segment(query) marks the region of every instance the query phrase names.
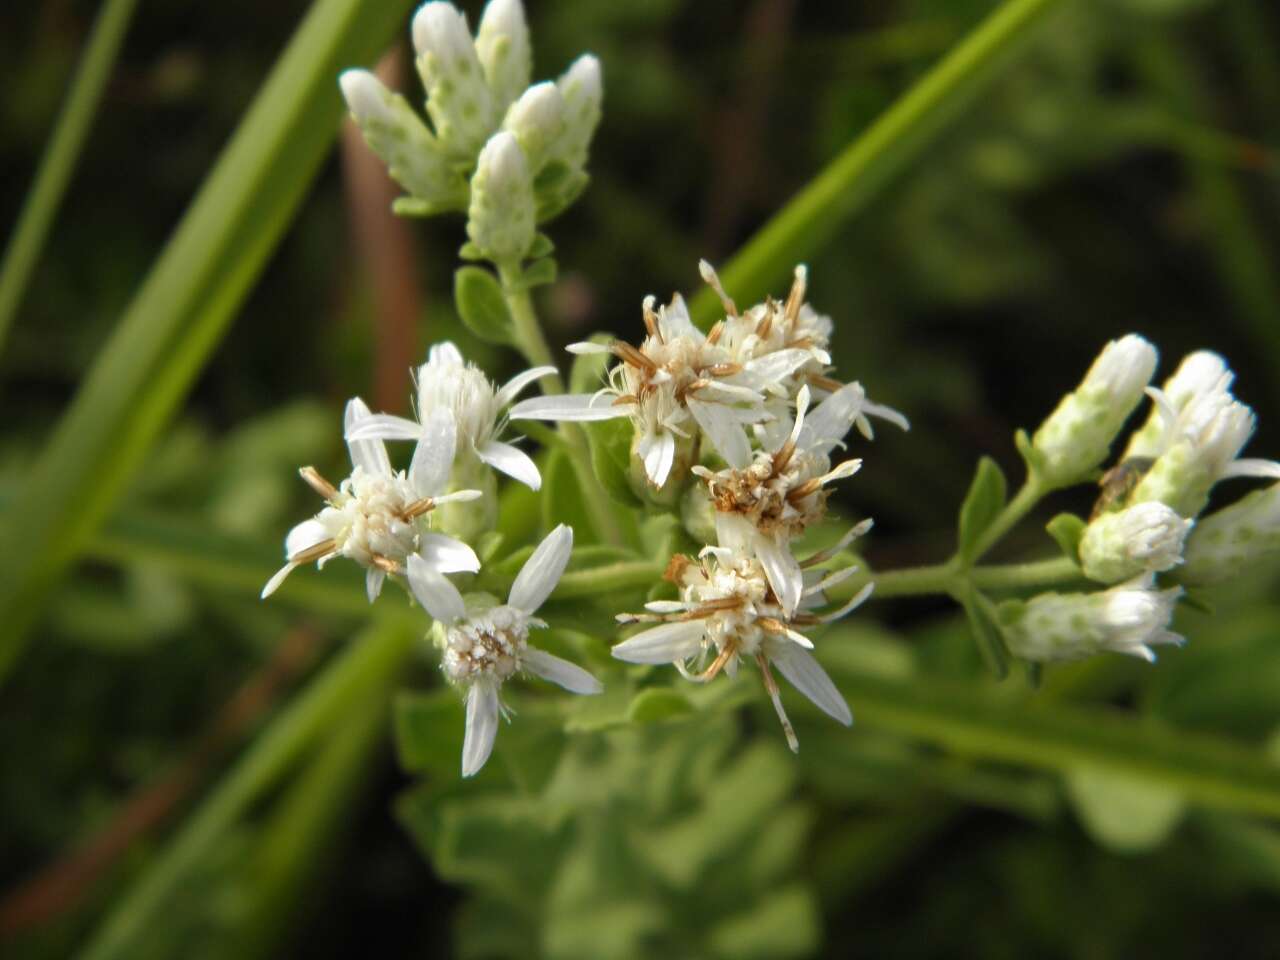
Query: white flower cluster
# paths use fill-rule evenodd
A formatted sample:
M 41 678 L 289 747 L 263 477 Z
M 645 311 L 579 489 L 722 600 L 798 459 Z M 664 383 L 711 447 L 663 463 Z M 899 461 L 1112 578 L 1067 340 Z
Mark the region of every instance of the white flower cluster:
M 387 576 L 398 577 L 444 630 L 441 635 L 443 674 L 464 691 L 467 704 L 467 731 L 463 752 L 463 775 L 470 776 L 481 768 L 493 747 L 501 683 L 517 672 L 533 673 L 578 693 L 600 693 L 600 684 L 582 669 L 526 644 L 529 627 L 546 625 L 532 616 L 554 588 L 569 561 L 573 538 L 571 528 L 560 526 L 547 537 L 518 574 L 506 606 L 487 605 L 482 596 L 468 604 L 446 574 L 478 573 L 481 561 L 466 542 L 492 528 L 496 512 L 495 469 L 537 490 L 541 481 L 537 467 L 525 453 L 500 439 L 507 406 L 522 389 L 555 369 L 541 366 L 520 374 L 498 388 L 450 342 L 433 345 L 427 361 L 416 372 L 417 420 L 371 412 L 358 397 L 347 404 L 344 428 L 354 471 L 336 488 L 310 466 L 301 475 L 327 502 L 319 515 L 292 528 L 285 541 L 286 563 L 263 588 L 262 597 L 270 596 L 296 567 L 314 560 L 321 566 L 336 555 L 350 558 L 366 568 L 369 602 L 377 598 Z M 408 471 L 393 471 L 384 440 L 408 440 L 416 443 Z
M 391 175 L 409 194 L 396 203 L 400 213 L 427 214 L 455 210 L 468 212 L 468 234 L 479 254 L 498 263 L 519 262 L 533 246 L 537 225 L 568 207 L 586 186 L 586 155 L 601 113 L 602 87 L 599 61 L 589 54 L 578 58 L 558 80 L 530 85 L 532 57 L 528 27 L 520 0 L 492 0 L 484 10 L 476 36 L 472 38 L 465 15 L 448 2 L 432 1 L 419 8 L 412 23 L 415 63 L 427 94 L 426 107 L 431 129 L 401 96 L 390 91 L 369 71 L 348 69 L 339 79 L 350 112 L 373 150 L 384 160 Z
M 827 575 L 813 568 L 837 554 L 870 526 L 860 523 L 834 548 L 799 561 L 794 552 L 795 539 L 824 516 L 829 483 L 857 472 L 862 461 L 853 458 L 832 465 L 831 455 L 854 425 L 870 438 L 869 414 L 908 427 L 898 412 L 868 402 L 861 385 L 832 380 L 828 347 L 833 325 L 805 302 L 806 270 L 800 266 L 785 302 L 770 299 L 742 313 L 724 292 L 713 269 L 703 261 L 701 274 L 720 296 L 726 314 L 706 335 L 695 327 L 680 296 L 656 310 L 652 296 L 642 305 L 647 336 L 640 345 L 581 343 L 570 346 L 573 353 L 609 352 L 619 360 L 597 394 L 534 398 L 513 406 L 510 417 L 584 421 L 628 417 L 633 427 L 632 459 L 650 493 L 679 492 L 693 478 L 703 481 L 691 494 L 714 515 L 715 542 L 694 559 L 674 557 L 666 578 L 679 589 L 680 600 L 650 602 L 647 613 L 620 617 L 621 622 L 661 622 L 614 647 L 614 657 L 637 663 L 672 663 L 689 678 L 707 682 L 723 670 L 733 673 L 742 657 L 756 661 L 794 750 L 797 741 L 781 706 L 772 666 L 826 712 L 842 722 L 851 722 L 848 708 L 810 651 L 812 644 L 799 629 L 841 617 L 869 595 L 870 584 L 835 612 L 819 616 L 826 589 L 855 572 L 852 566 Z
M 1025 604 L 1009 604 L 1006 636 L 1014 653 L 1033 659 L 1070 659 L 1106 649 L 1152 658 L 1150 645 L 1181 640 L 1167 629 L 1181 588 L 1156 590 L 1154 575 L 1186 565 L 1176 575 L 1184 583 L 1204 583 L 1230 576 L 1266 551 L 1280 548 L 1280 487 L 1258 492 L 1199 521 L 1215 483 L 1235 476 L 1280 479 L 1280 463 L 1238 456 L 1256 428 L 1254 412 L 1231 395 L 1234 375 L 1219 355 L 1202 350 L 1187 356 L 1162 388 L 1147 386 L 1156 365 L 1156 349 L 1136 334 L 1108 344 L 1079 389 L 1068 396 L 1032 439 L 1032 468 L 1048 487 L 1075 482 L 1100 466 L 1144 390 L 1154 404 L 1145 424 L 1133 433 L 1118 464 L 1102 474 L 1102 494 L 1078 545 L 1082 570 L 1089 579 L 1116 586 L 1097 594 L 1043 595 Z

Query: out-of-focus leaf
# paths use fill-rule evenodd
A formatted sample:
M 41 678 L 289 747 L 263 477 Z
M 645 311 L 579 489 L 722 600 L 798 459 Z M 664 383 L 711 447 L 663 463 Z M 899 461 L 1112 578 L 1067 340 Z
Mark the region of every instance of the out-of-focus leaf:
M 769 893 L 740 914 L 726 918 L 715 925 L 709 933 L 709 944 L 714 956 L 739 960 L 809 956 L 818 948 L 821 932 L 819 912 L 812 892 L 801 885 L 793 885 Z
M 1135 853 L 1150 850 L 1163 844 L 1177 827 L 1186 809 L 1185 800 L 1179 792 L 1146 780 L 1129 777 L 1111 771 L 1082 767 L 1067 772 L 1064 779 L 1067 791 L 1086 830 L 1100 844 L 1118 852 Z
M 958 524 L 958 552 L 963 559 L 971 560 L 979 539 L 986 531 L 1005 505 L 1007 485 L 1004 475 L 993 459 L 984 456 L 979 462 L 970 487 L 961 507 Z

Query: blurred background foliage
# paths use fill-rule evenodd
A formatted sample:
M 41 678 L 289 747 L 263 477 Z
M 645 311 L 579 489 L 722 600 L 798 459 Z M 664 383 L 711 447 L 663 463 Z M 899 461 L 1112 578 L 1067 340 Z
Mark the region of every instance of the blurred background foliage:
M 135 957 L 348 956 L 376 944 L 391 955 L 485 957 L 1119 956 L 1274 956 L 1280 947 L 1280 832 L 1268 821 L 1201 804 L 1167 783 L 1037 756 L 1034 748 L 975 749 L 968 722 L 1017 730 L 1023 711 L 1060 705 L 1166 739 L 1207 734 L 1280 757 L 1280 572 L 1272 566 L 1207 597 L 1212 610 L 1182 615 L 1190 644 L 1150 666 L 1111 659 L 1047 670 L 1042 687 L 985 678 L 962 620 L 945 603 L 875 604 L 824 635 L 818 649 L 859 720 L 851 732 L 824 722 L 793 698 L 803 750 L 791 759 L 751 678 L 690 691 L 608 660 L 611 606 L 578 601 L 548 608 L 550 643 L 599 669 L 609 693 L 573 704 L 530 683 L 512 698 L 521 720 L 502 731 L 494 761 L 473 784 L 456 779 L 463 713 L 425 656 L 390 684 L 335 703 L 337 721 L 231 824 L 205 835 L 187 871 L 117 955 Z M 1237 394 L 1262 414 L 1254 456 L 1280 452 L 1280 13 L 1262 0 L 1072 0 L 1041 27 L 1033 47 L 909 170 L 811 261 L 811 302 L 835 318 L 838 369 L 913 418 L 912 433 L 880 435 L 840 509 L 878 521 L 867 555 L 880 568 L 943 559 L 974 460 L 984 452 L 1018 475 L 1011 433 L 1043 417 L 1107 339 L 1133 329 L 1158 342 L 1167 373 L 1186 350 L 1217 348 L 1238 370 Z M 274 607 L 256 601 L 283 530 L 315 506 L 293 469 L 340 464 L 340 402 L 357 393 L 390 410 L 407 406 L 406 370 L 432 341 L 451 337 L 500 380 L 517 359 L 471 338 L 451 313 L 458 221 L 389 226 L 376 215 L 388 197 L 357 145 L 335 151 L 253 294 L 110 523 L 59 590 L 0 700 L 0 955 L 59 958 L 75 951 L 155 862 L 235 759 L 327 658 L 347 655 L 364 610 L 357 574 L 335 565 Z M 536 77 L 555 75 L 584 48 L 605 63 L 606 107 L 585 199 L 553 225 L 562 276 L 542 300 L 555 342 L 600 330 L 636 334 L 642 295 L 694 290 L 698 256 L 721 262 L 993 7 L 986 0 L 532 2 Z M 232 2 L 140 5 L 67 197 L 0 360 L 0 498 L 19 481 L 307 5 Z M 49 0 L 0 12 L 0 223 L 14 222 L 95 11 L 93 2 Z M 509 491 L 503 522 L 514 537 L 547 524 L 520 488 Z M 1049 552 L 1051 542 L 1031 523 L 1006 558 Z M 1051 508 L 1088 510 L 1084 491 L 1059 496 Z

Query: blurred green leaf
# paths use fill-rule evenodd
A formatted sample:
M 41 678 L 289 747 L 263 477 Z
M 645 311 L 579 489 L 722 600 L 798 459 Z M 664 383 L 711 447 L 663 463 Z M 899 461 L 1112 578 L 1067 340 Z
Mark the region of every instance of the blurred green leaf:
M 512 319 L 500 283 L 490 270 L 476 266 L 463 266 L 454 273 L 454 299 L 459 316 L 467 327 L 478 337 L 490 343 L 509 345 L 513 344 Z
M 987 530 L 1005 506 L 1007 485 L 1004 475 L 993 459 L 984 456 L 980 459 L 970 487 L 961 507 L 958 526 L 958 554 L 966 560 L 971 560 L 979 539 Z
M 1143 779 L 1130 777 L 1103 769 L 1080 767 L 1066 773 L 1064 778 L 1066 789 L 1086 830 L 1098 843 L 1117 852 L 1135 853 L 1151 850 L 1165 842 L 1181 821 L 1186 808 L 1185 800 L 1179 792 Z

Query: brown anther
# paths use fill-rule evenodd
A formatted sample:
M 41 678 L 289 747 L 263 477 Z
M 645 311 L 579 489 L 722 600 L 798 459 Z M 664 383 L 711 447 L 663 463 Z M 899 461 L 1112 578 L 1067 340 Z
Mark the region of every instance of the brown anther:
M 796 451 L 796 443 L 789 437 L 773 456 L 773 469 L 775 474 L 779 474 L 785 470 Z
M 673 554 L 663 574 L 663 579 L 677 585 L 682 585 L 684 574 L 693 562 L 686 554 Z
M 658 365 L 631 344 L 621 341 L 616 341 L 611 347 L 613 353 L 626 363 L 644 370 L 652 374 L 658 370 Z
M 706 368 L 704 372 L 714 376 L 731 376 L 741 372 L 743 368 L 741 364 L 731 363 L 719 363 Z
M 768 338 L 771 329 L 773 318 L 773 311 L 769 310 L 766 314 L 764 319 L 757 326 L 756 334 L 762 340 Z
M 660 327 L 655 313 L 652 308 L 652 300 L 648 298 L 644 302 L 642 311 L 644 324 L 649 335 L 661 341 L 662 340 Z
M 323 498 L 327 501 L 331 501 L 337 498 L 339 491 L 312 466 L 305 466 L 299 469 L 299 474 L 305 482 Z
M 711 345 L 717 344 L 722 336 L 725 326 L 724 321 L 718 321 L 713 327 L 706 337 L 706 342 Z
M 695 675 L 692 679 L 696 682 L 709 682 L 721 671 L 735 652 L 734 644 L 727 643 L 708 668 L 701 674 Z
M 758 625 L 767 631 L 776 634 L 784 636 L 788 634 L 788 626 L 776 618 L 768 617 L 762 617 L 757 619 Z
M 320 559 L 335 551 L 335 542 L 331 539 L 327 539 L 304 549 L 288 558 L 289 562 L 300 565 L 306 564 Z
M 844 386 L 841 382 L 830 377 L 820 374 L 811 374 L 808 379 L 810 383 L 822 389 L 832 392 L 838 391 Z
M 617 397 L 612 401 L 611 406 L 618 406 L 630 404 L 635 404 L 639 403 L 638 397 L 630 394 L 625 394 Z
M 681 619 L 688 620 L 703 619 L 717 612 L 737 608 L 741 606 L 743 602 L 740 597 L 725 597 L 700 603 L 699 606 L 681 615 Z
M 788 492 L 786 496 L 787 500 L 794 503 L 807 497 L 821 490 L 823 484 L 820 478 L 811 478 Z
M 779 688 L 770 668 L 768 660 L 762 652 L 758 652 L 755 659 L 761 672 L 765 688 L 774 706 L 790 748 L 794 752 L 798 752 L 798 739 L 781 703 Z
M 387 573 L 395 575 L 401 573 L 401 567 L 397 562 L 389 558 L 379 555 L 372 556 L 372 564 Z
M 435 500 L 429 496 L 415 501 L 406 506 L 402 512 L 401 519 L 407 522 L 411 521 L 429 512 L 435 508 Z
M 794 326 L 798 319 L 799 310 L 803 304 L 806 286 L 806 272 L 801 268 L 797 268 L 794 281 L 788 296 L 784 309 L 784 314 L 789 326 Z

